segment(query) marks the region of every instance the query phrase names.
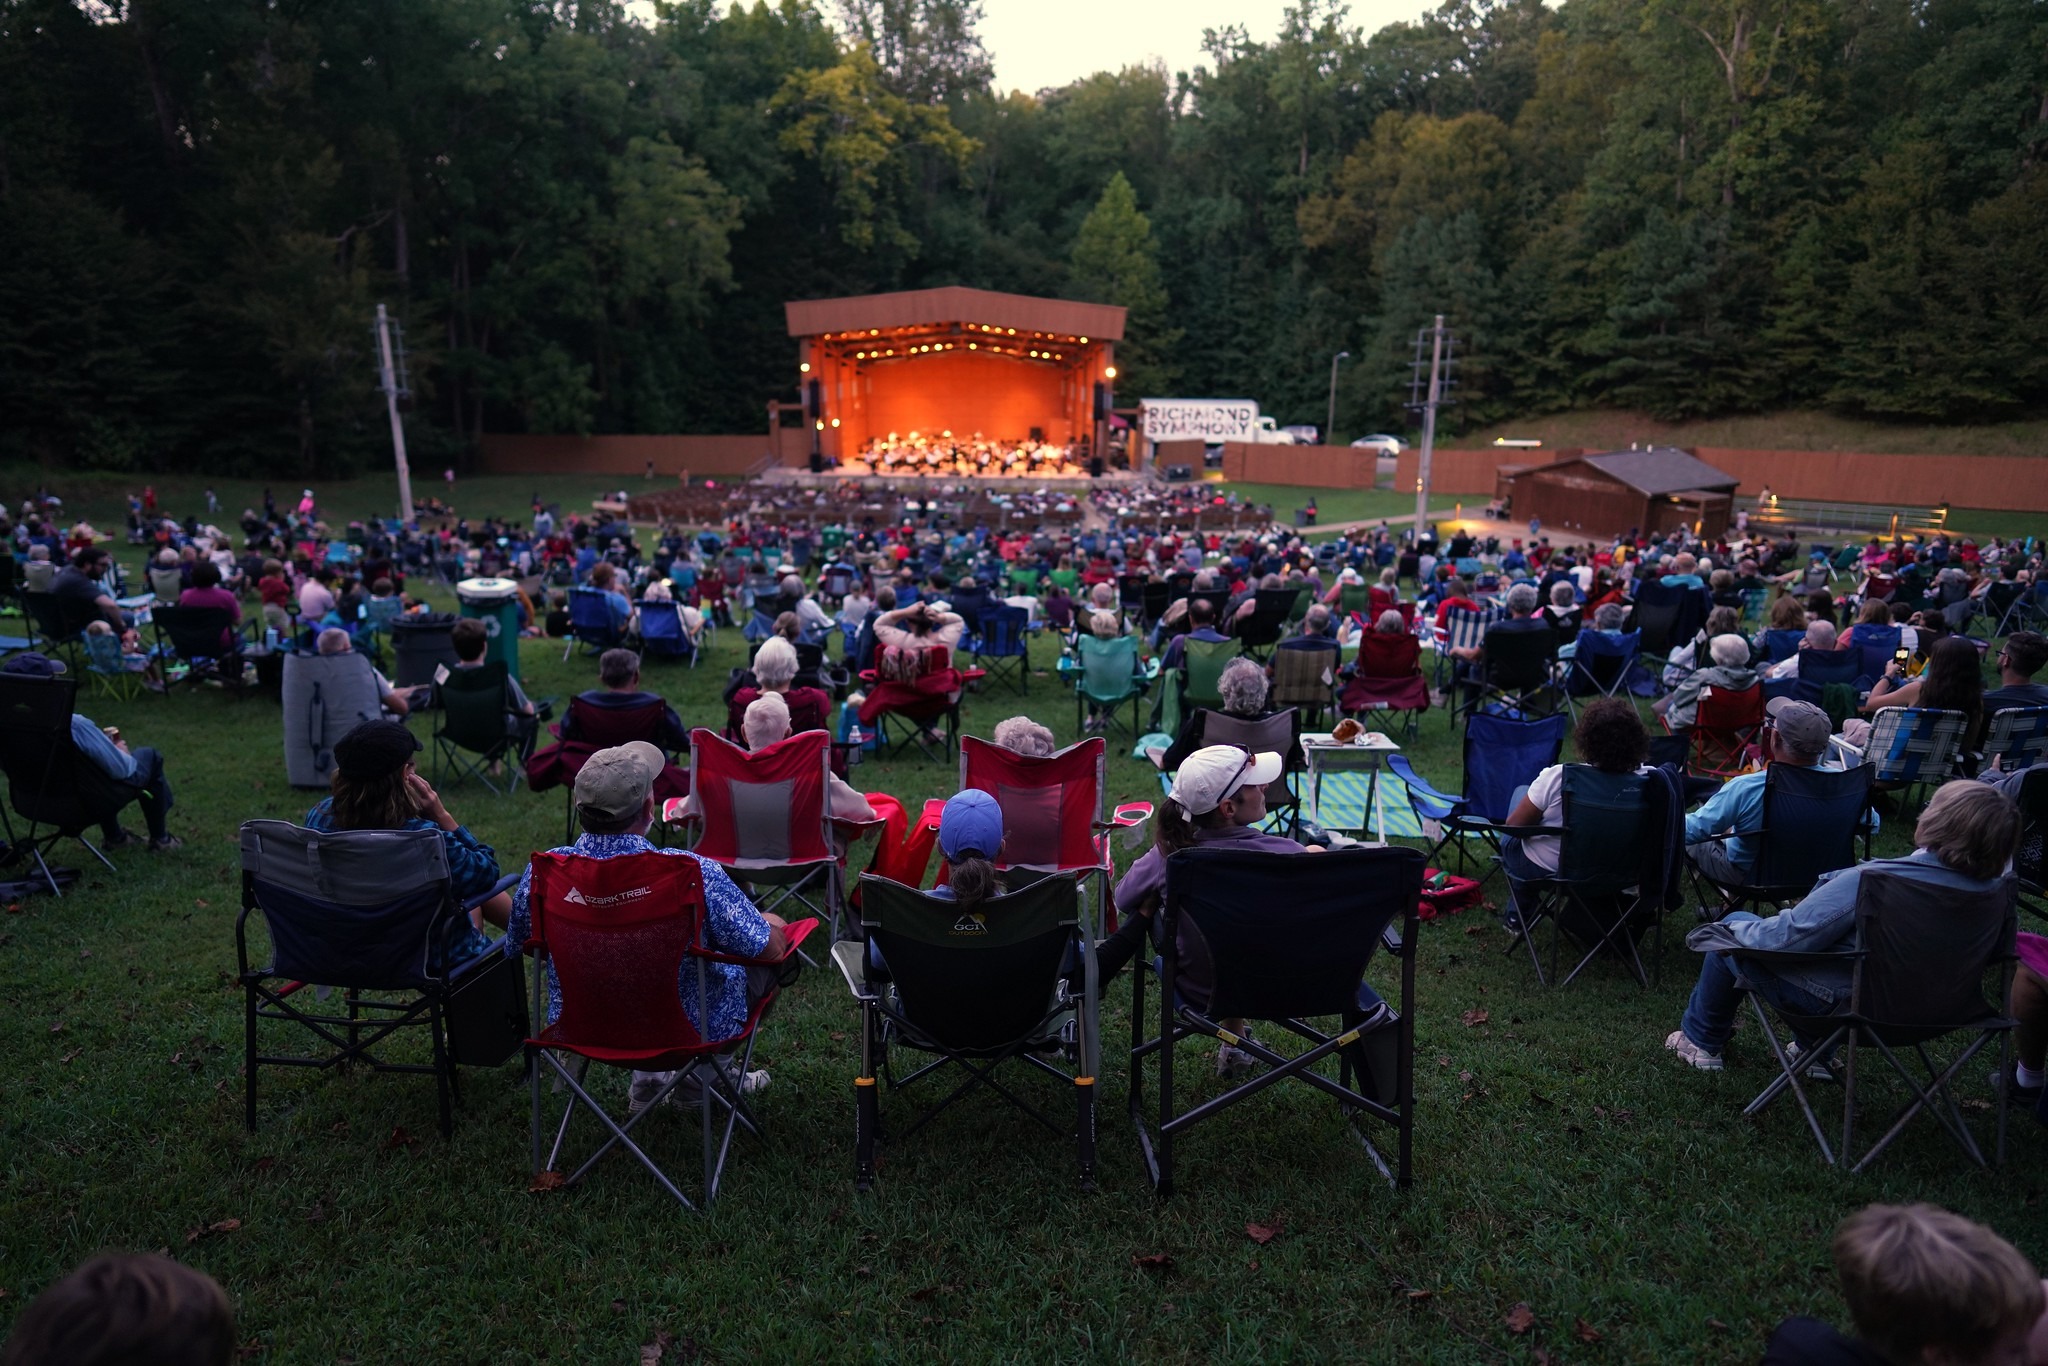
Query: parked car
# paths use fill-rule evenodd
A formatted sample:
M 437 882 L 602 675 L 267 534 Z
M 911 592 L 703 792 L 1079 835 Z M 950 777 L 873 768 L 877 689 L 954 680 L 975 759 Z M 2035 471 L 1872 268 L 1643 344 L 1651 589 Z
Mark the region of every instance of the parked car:
M 1353 448 L 1373 450 L 1382 455 L 1398 456 L 1406 447 L 1399 437 L 1386 434 L 1370 434 L 1357 439 L 1350 443 Z

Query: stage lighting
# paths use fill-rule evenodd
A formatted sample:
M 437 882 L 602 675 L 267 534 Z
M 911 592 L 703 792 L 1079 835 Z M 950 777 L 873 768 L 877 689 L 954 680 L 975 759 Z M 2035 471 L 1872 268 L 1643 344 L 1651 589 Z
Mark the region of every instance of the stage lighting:
M 837 429 L 841 424 L 839 419 L 836 417 L 830 420 L 830 426 Z
M 1118 372 L 1116 366 L 1107 366 L 1104 372 L 1106 378 L 1112 379 L 1116 378 Z
M 800 365 L 800 373 L 808 374 L 811 370 L 811 364 L 803 361 Z

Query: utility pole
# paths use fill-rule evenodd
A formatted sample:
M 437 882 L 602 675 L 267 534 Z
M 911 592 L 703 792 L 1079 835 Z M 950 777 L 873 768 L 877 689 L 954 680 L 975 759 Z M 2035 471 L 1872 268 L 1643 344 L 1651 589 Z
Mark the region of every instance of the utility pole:
M 1451 373 L 1455 367 L 1456 336 L 1446 328 L 1444 315 L 1435 315 L 1433 325 L 1417 332 L 1410 407 L 1411 413 L 1420 410 L 1423 434 L 1419 452 L 1414 538 L 1419 543 L 1427 524 L 1436 417 L 1439 407 L 1454 401 L 1446 398 L 1445 393 L 1454 383 Z M 1429 351 L 1427 388 L 1422 386 L 1423 352 L 1425 348 Z
M 1328 403 L 1327 420 L 1322 435 L 1323 444 L 1330 444 L 1334 437 L 1334 420 L 1337 392 L 1338 369 L 1340 362 L 1351 357 L 1348 350 L 1336 353 L 1332 359 Z
M 380 303 L 377 308 L 375 329 L 379 348 L 379 386 L 386 398 L 393 443 L 395 464 L 400 496 L 401 521 L 412 523 L 415 513 L 399 398 L 410 392 L 404 381 L 402 349 L 394 356 L 390 322 L 385 304 Z

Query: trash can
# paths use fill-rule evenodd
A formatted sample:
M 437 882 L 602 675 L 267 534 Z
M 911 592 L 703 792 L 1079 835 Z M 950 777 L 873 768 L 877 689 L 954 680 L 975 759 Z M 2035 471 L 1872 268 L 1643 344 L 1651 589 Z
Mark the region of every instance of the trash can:
M 520 628 L 518 590 L 514 580 L 502 578 L 474 578 L 461 581 L 456 586 L 462 617 L 483 620 L 488 628 L 489 640 L 485 658 L 487 662 L 504 661 L 510 677 L 516 680 L 521 677 L 518 645 Z
M 447 612 L 403 616 L 393 619 L 388 626 L 396 658 L 392 683 L 395 689 L 433 684 L 436 670 L 443 665 L 453 668 L 458 661 L 452 645 L 452 629 L 457 617 Z

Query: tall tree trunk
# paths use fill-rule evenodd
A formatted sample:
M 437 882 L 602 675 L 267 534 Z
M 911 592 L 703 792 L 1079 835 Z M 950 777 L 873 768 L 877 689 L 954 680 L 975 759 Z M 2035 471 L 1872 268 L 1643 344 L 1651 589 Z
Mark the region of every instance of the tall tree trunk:
M 134 25 L 137 44 L 165 152 L 166 164 L 175 170 L 181 165 L 184 146 L 178 131 L 178 122 L 172 97 L 162 71 L 156 28 L 150 17 L 152 10 L 136 1 L 129 6 L 129 21 Z

